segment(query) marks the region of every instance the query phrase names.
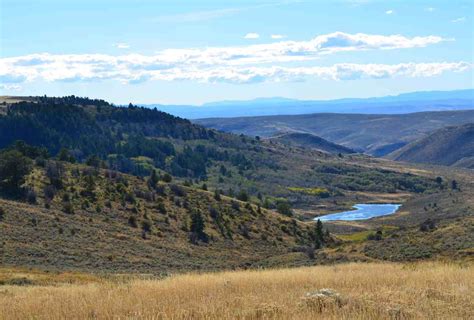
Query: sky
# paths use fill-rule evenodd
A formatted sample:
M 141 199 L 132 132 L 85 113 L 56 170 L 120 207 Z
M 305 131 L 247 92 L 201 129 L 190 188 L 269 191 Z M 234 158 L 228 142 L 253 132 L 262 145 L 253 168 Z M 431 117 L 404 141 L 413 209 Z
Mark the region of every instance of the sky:
M 473 1 L 392 1 L 358 0 L 309 1 L 286 0 L 262 1 L 81 0 L 0 0 L 0 95 L 45 95 L 56 96 L 71 95 L 101 98 L 119 104 L 129 103 L 194 104 L 223 100 L 246 100 L 261 97 L 283 97 L 308 100 L 383 96 L 415 91 L 464 89 L 474 87 Z

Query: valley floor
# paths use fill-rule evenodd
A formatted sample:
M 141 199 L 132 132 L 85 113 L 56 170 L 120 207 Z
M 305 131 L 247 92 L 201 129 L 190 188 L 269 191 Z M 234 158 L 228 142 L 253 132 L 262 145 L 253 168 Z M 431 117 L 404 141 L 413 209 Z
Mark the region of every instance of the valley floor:
M 6 285 L 0 286 L 0 319 L 62 319 L 66 318 L 87 319 L 288 319 L 467 319 L 474 314 L 474 269 L 473 265 L 447 264 L 436 262 L 425 262 L 409 264 L 385 263 L 356 263 L 287 269 L 240 271 L 198 274 L 185 274 L 167 277 L 163 279 L 146 279 L 146 275 L 130 278 L 118 275 L 106 277 L 71 273 L 59 274 L 10 269 L 0 270 L 0 280 Z M 26 286 L 11 285 L 15 280 L 19 284 L 31 284 Z

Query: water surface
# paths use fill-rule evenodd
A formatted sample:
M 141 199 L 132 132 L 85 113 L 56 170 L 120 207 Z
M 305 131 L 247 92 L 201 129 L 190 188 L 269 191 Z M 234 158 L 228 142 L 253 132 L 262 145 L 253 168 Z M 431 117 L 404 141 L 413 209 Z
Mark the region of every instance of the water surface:
M 342 220 L 346 221 L 363 220 L 381 216 L 389 215 L 394 213 L 398 210 L 401 205 L 399 204 L 356 204 L 354 206 L 355 210 L 347 211 L 336 213 L 326 215 L 315 218 L 315 220 L 328 221 Z

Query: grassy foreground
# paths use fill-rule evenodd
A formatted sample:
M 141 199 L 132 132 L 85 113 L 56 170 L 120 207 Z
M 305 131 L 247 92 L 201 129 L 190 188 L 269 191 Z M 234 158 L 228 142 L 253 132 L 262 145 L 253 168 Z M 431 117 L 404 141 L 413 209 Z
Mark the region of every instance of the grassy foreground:
M 79 282 L 68 284 L 52 281 L 50 285 L 16 286 L 5 285 L 0 287 L 0 319 L 62 319 L 66 318 L 85 319 L 299 319 L 410 319 L 414 318 L 433 319 L 467 319 L 474 314 L 474 267 L 430 262 L 414 264 L 375 263 L 371 264 L 356 263 L 333 266 L 323 266 L 273 270 L 227 272 L 204 274 L 188 274 L 172 276 L 161 280 L 120 280 L 91 278 L 89 283 Z M 307 296 L 307 294 L 325 288 L 334 289 L 340 296 Z

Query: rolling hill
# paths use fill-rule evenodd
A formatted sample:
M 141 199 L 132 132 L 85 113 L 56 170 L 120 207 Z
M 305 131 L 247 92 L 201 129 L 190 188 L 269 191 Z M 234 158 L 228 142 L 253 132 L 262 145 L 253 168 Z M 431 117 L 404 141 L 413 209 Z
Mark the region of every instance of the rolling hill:
M 458 126 L 451 126 L 440 129 L 423 138 L 413 142 L 394 152 L 388 155 L 387 158 L 399 161 L 401 161 L 436 164 L 470 168 L 474 168 L 474 123 Z
M 194 123 L 202 125 L 206 127 L 233 133 L 241 133 L 252 136 L 269 137 L 283 131 L 309 133 L 354 150 L 376 156 L 383 156 L 392 152 L 411 142 L 426 136 L 435 130 L 452 125 L 459 125 L 474 122 L 474 110 L 429 112 L 394 115 L 340 114 L 325 113 L 319 114 L 251 117 L 229 118 L 214 118 L 194 120 Z
M 293 132 L 289 133 L 285 133 L 268 138 L 272 141 L 277 141 L 286 144 L 308 148 L 314 149 L 329 153 L 336 154 L 347 154 L 356 153 L 352 149 L 333 143 L 317 136 L 312 134 L 304 133 Z

